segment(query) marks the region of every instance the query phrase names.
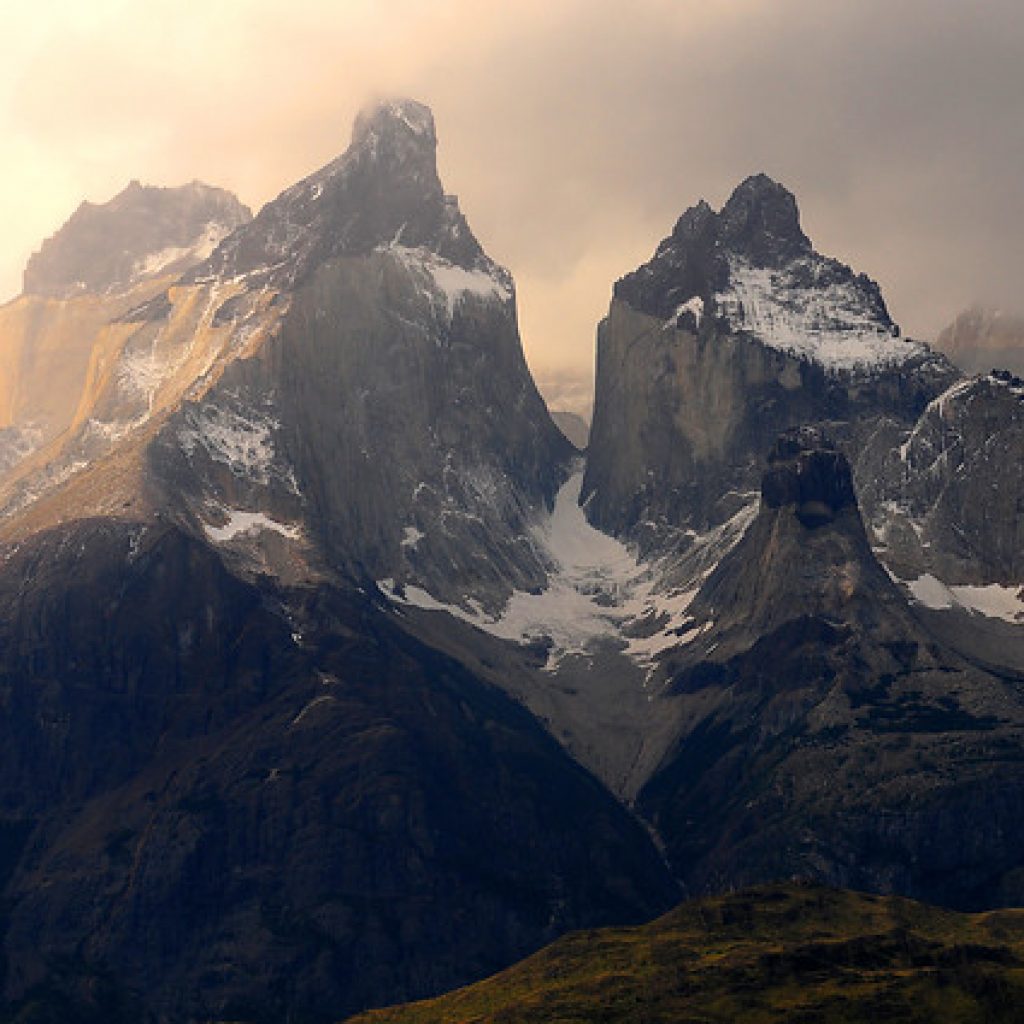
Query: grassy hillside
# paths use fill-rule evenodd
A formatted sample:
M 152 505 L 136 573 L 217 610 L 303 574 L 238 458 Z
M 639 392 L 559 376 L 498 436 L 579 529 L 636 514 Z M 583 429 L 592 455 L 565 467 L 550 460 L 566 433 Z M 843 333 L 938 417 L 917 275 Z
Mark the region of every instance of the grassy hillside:
M 1024 910 L 967 915 L 933 908 L 908 900 L 796 885 L 757 888 L 729 896 L 688 903 L 644 927 L 576 932 L 492 978 L 434 1000 L 370 1012 L 353 1019 L 357 1024 L 425 1024 L 485 1022 L 489 1024 L 609 1024 L 628 1021 L 646 1024 L 735 1024 L 875 1022 L 1024 1022 Z

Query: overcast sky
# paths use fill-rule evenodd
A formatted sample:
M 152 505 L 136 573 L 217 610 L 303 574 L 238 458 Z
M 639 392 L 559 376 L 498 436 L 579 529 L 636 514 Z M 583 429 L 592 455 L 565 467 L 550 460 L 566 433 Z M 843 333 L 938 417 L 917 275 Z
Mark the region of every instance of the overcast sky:
M 83 200 L 107 201 L 132 178 L 168 186 L 196 178 L 232 189 L 254 209 L 346 148 L 353 115 L 372 95 L 409 94 L 433 107 L 438 127 L 440 172 L 490 255 L 510 268 L 517 280 L 524 345 L 535 371 L 591 366 L 595 323 L 606 311 L 612 281 L 646 259 L 683 210 L 703 196 L 717 208 L 741 178 L 763 169 L 797 194 L 805 230 L 820 249 L 879 279 L 894 316 L 910 335 L 929 338 L 973 299 L 1024 310 L 1024 11 L 1019 0 L 605 0 L 146 0 L 2 0 L 0 77 L 0 224 L 0 300 L 18 293 L 24 260 Z

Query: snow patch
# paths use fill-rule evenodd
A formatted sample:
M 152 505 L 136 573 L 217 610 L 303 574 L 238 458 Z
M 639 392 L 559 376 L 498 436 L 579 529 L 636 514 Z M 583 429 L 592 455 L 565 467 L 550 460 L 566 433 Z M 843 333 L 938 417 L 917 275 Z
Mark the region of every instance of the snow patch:
M 930 609 L 941 610 L 957 607 L 972 613 L 1013 623 L 1024 623 L 1024 586 L 1006 586 L 998 584 L 980 585 L 947 585 L 929 573 L 916 579 L 903 582 L 916 602 Z
M 422 294 L 426 295 L 434 305 L 441 305 L 450 321 L 457 305 L 469 295 L 484 300 L 508 301 L 512 294 L 511 282 L 497 268 L 483 269 L 466 269 L 450 262 L 425 248 L 409 248 L 393 242 L 379 250 L 391 253 L 407 271 Z
M 853 283 L 826 280 L 806 286 L 808 276 L 813 282 L 827 265 L 810 258 L 797 260 L 780 269 L 756 267 L 743 257 L 729 255 L 730 287 L 714 296 L 718 312 L 735 330 L 749 333 L 768 346 L 817 363 L 834 372 L 898 365 L 926 351 L 925 346 L 894 336 L 887 324 L 879 322 L 877 312 Z
M 131 277 L 136 280 L 157 275 L 169 267 L 187 259 L 189 262 L 200 263 L 209 257 L 231 230 L 227 225 L 214 221 L 209 221 L 190 245 L 178 247 L 171 246 L 148 255 L 134 264 Z
M 273 531 L 291 540 L 301 540 L 302 532 L 298 526 L 282 523 L 261 512 L 254 512 L 232 509 L 226 511 L 227 523 L 219 527 L 204 524 L 204 531 L 209 539 L 215 543 L 226 543 L 245 535 L 255 535 L 263 531 Z
M 198 447 L 202 448 L 212 460 L 226 464 L 235 475 L 266 485 L 274 476 L 292 480 L 289 473 L 283 474 L 275 462 L 276 456 L 273 435 L 280 425 L 279 421 L 253 412 L 244 415 L 233 410 L 207 404 L 199 410 L 188 409 L 185 413 L 186 424 L 178 431 L 178 439 L 184 452 L 190 457 Z
M 678 327 L 679 323 L 681 317 L 688 313 L 692 315 L 696 326 L 699 329 L 703 317 L 704 309 L 704 304 L 702 299 L 698 295 L 677 306 L 673 314 L 665 323 L 665 328 Z
M 395 601 L 427 610 L 444 611 L 498 637 L 523 643 L 545 639 L 552 643 L 546 668 L 553 671 L 566 656 L 591 654 L 600 644 L 612 643 L 641 666 L 651 668 L 660 652 L 693 641 L 707 626 L 695 622 L 686 613 L 699 587 L 669 588 L 659 585 L 662 575 L 660 564 L 640 562 L 625 544 L 589 525 L 579 502 L 583 472 L 575 472 L 558 492 L 553 512 L 534 527 L 532 540 L 554 566 L 545 589 L 537 595 L 515 590 L 500 614 L 491 618 L 467 602 L 465 608 L 444 603 L 417 586 L 397 587 L 392 579 L 378 581 L 383 592 Z
M 407 549 L 415 549 L 421 539 L 425 538 L 425 534 L 414 526 L 407 526 L 404 530 L 404 534 L 401 543 L 401 547 Z

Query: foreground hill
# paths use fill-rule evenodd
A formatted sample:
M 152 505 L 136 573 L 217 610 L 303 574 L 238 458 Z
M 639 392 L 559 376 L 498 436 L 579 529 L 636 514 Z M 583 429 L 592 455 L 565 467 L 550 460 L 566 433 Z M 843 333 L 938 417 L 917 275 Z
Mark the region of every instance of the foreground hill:
M 804 1021 L 827 1022 L 1020 1022 L 1024 991 L 1024 911 L 966 915 L 936 909 L 909 900 L 785 884 L 683 905 L 647 926 L 577 933 L 566 937 L 522 963 L 486 981 L 435 1000 L 372 1012 L 353 1019 L 361 1024 L 432 1024 L 444 1022 L 523 1024 L 530 1022 L 646 1022 L 727 1022 L 737 1024 Z

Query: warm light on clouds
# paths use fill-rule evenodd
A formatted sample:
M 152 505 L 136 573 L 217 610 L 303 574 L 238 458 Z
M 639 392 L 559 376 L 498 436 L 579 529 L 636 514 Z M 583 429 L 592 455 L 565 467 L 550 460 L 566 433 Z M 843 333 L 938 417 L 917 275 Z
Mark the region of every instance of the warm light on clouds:
M 825 4 L 801 0 L 522 0 L 515 4 L 462 0 L 292 0 L 63 1 L 43 0 L 5 12 L 6 55 L 0 71 L 0 135 L 5 141 L 0 193 L 5 243 L 0 259 L 0 295 L 14 295 L 27 255 L 85 199 L 105 201 L 134 177 L 159 185 L 199 179 L 230 188 L 254 208 L 343 150 L 357 108 L 372 94 L 406 92 L 432 105 L 438 121 L 441 174 L 489 252 L 518 278 L 524 342 L 536 366 L 590 365 L 594 331 L 614 279 L 646 258 L 685 206 L 704 196 L 717 205 L 746 174 L 764 169 L 796 191 L 812 240 L 880 280 L 896 316 L 911 333 L 930 335 L 976 296 L 1021 309 L 1020 268 L 1024 262 L 1024 121 L 1017 111 L 1024 81 L 1024 17 L 1010 0 L 988 3 L 981 13 L 956 0 L 838 0 Z

